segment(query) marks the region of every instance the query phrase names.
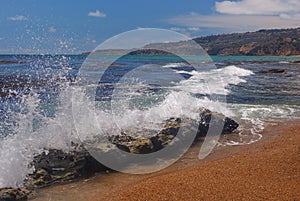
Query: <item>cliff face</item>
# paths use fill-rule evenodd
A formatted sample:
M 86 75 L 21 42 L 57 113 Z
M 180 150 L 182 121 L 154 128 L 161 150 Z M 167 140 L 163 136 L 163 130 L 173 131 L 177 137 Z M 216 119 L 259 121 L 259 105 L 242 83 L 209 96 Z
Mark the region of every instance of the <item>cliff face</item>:
M 283 56 L 300 55 L 300 28 L 295 29 L 291 29 L 269 30 L 262 30 L 255 32 L 240 33 L 230 34 L 226 34 L 214 36 L 210 36 L 195 38 L 194 40 L 198 43 L 207 51 L 209 55 L 238 55 L 261 56 Z

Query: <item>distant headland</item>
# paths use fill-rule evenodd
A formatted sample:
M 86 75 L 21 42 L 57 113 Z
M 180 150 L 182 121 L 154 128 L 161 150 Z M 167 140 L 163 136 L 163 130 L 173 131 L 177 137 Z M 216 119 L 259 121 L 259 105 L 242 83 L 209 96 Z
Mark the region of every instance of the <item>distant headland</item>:
M 260 30 L 255 32 L 237 33 L 216 35 L 199 37 L 192 39 L 204 48 L 203 49 L 210 55 L 223 56 L 293 56 L 300 55 L 300 27 L 295 29 L 282 29 Z M 162 54 L 161 51 L 156 51 L 153 49 L 160 49 L 164 47 L 163 49 L 172 49 L 176 48 L 177 52 L 181 49 L 186 50 L 187 45 L 187 41 L 181 41 L 183 42 L 169 43 L 159 43 L 146 45 L 142 51 L 138 51 L 134 50 L 136 54 L 149 55 L 153 55 Z M 95 53 L 98 54 L 122 54 L 126 51 L 122 50 L 102 50 Z M 82 54 L 90 54 L 90 52 L 86 52 Z

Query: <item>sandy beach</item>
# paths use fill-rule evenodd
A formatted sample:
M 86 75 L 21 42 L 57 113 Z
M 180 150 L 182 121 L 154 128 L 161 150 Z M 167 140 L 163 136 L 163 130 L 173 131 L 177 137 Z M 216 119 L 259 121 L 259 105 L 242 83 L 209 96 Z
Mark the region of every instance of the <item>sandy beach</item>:
M 87 200 L 91 201 L 116 200 L 134 200 L 139 201 L 154 200 L 189 200 L 193 201 L 200 200 L 300 200 L 300 121 L 293 121 L 292 122 L 271 124 L 264 130 L 264 135 L 263 139 L 256 143 L 249 145 L 228 147 L 222 148 L 217 150 L 204 160 L 201 161 L 196 158 L 198 147 L 194 147 L 179 161 L 170 167 L 159 172 L 146 175 L 131 175 L 120 173 L 99 174 L 90 179 L 52 187 L 40 190 L 34 200 L 36 201 L 47 200 Z
M 188 168 L 172 173 L 149 178 L 129 187 L 115 196 L 111 199 L 107 198 L 107 200 L 186 200 L 267 200 L 300 200 L 300 127 L 299 123 L 292 123 L 287 125 L 285 129 L 278 125 L 272 129 L 280 129 L 280 135 L 266 143 L 259 148 L 254 144 L 257 150 L 234 155 L 222 159 Z

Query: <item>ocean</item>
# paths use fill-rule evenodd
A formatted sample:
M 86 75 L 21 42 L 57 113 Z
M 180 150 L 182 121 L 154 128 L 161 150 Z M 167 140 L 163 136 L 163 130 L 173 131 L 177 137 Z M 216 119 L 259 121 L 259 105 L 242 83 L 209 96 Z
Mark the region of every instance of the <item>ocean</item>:
M 228 140 L 220 141 L 218 146 L 229 146 L 244 145 L 254 143 L 264 137 L 260 134 L 268 123 L 283 123 L 288 119 L 300 119 L 300 57 L 285 57 L 215 56 L 211 57 L 212 61 L 202 61 L 201 72 L 182 59 L 174 56 L 142 56 L 134 55 L 123 57 L 112 64 L 109 69 L 99 70 L 103 67 L 101 62 L 87 70 L 82 67 L 87 60 L 87 55 L 0 55 L 0 188 L 12 186 L 22 186 L 24 180 L 28 174 L 34 171 L 30 164 L 34 156 L 45 150 L 52 148 L 61 149 L 67 151 L 72 149 L 72 144 L 91 139 L 98 135 L 110 135 L 117 134 L 124 130 L 133 130 L 137 132 L 143 129 L 158 131 L 161 127 L 161 122 L 172 117 L 187 117 L 196 120 L 199 108 L 206 108 L 212 111 L 221 113 L 239 122 L 238 137 Z M 90 90 L 89 85 L 94 85 L 87 80 L 82 81 L 85 76 L 99 82 L 93 87 L 96 91 Z M 91 59 L 104 60 L 110 55 L 96 55 Z M 279 73 L 265 72 L 272 69 L 284 69 Z

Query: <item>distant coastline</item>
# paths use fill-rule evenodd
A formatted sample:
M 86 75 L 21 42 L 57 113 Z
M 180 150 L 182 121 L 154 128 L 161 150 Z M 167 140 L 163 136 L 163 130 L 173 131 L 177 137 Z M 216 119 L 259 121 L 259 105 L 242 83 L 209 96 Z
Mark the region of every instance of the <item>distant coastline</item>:
M 193 40 L 203 47 L 203 48 L 209 55 L 216 56 L 300 56 L 300 27 L 295 29 L 283 29 L 261 30 L 254 32 L 239 33 L 215 35 L 195 38 Z M 181 42 L 171 43 L 162 43 L 150 44 L 145 46 L 143 51 L 139 52 L 136 52 L 136 54 L 143 55 L 160 55 L 163 53 L 160 51 L 155 51 L 152 49 L 161 49 L 170 50 L 175 49 L 180 51 L 180 49 L 185 50 L 186 53 L 186 40 Z M 112 55 L 118 54 L 120 55 L 127 51 L 120 49 L 114 50 L 103 50 L 94 52 L 91 54 L 95 54 Z M 89 54 L 92 52 L 85 52 L 81 54 Z M 136 51 L 134 48 L 132 51 Z

